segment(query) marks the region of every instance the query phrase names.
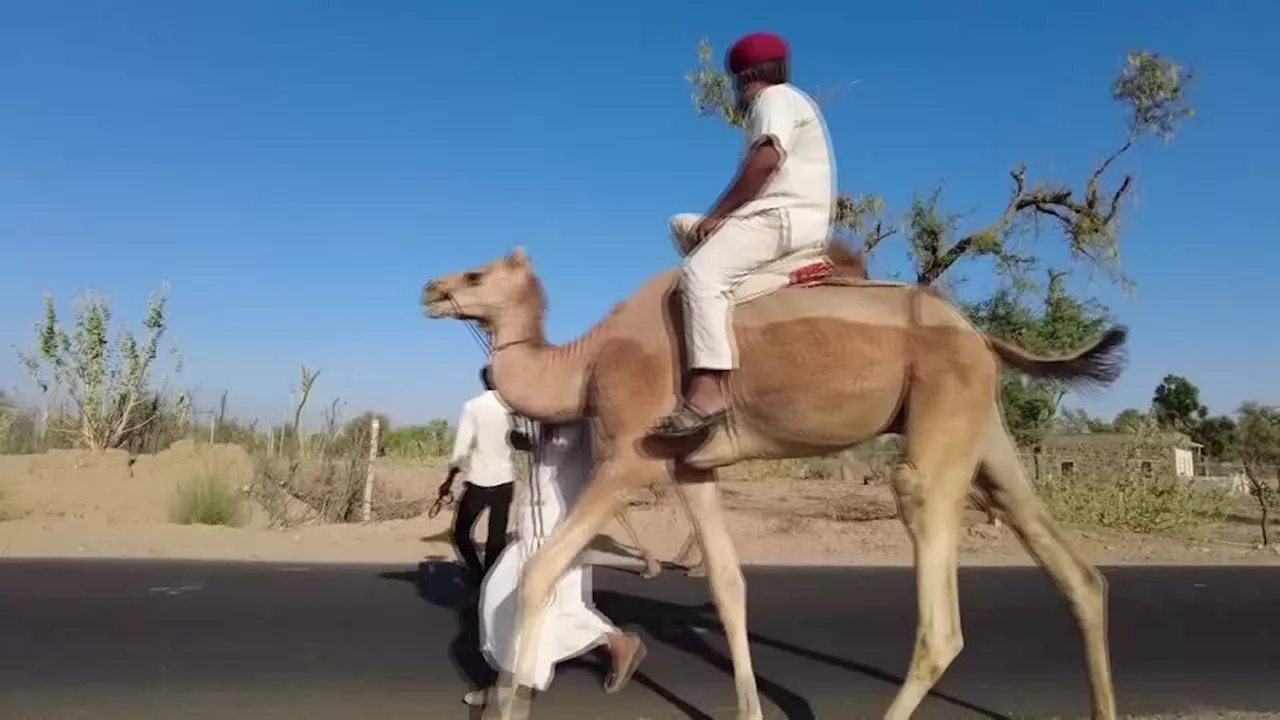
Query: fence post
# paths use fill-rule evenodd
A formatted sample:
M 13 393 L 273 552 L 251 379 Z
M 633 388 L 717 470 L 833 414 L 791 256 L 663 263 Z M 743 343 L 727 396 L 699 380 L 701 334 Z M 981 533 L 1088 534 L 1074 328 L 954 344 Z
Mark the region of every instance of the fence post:
M 370 441 L 367 471 L 363 491 L 362 516 L 363 522 L 367 523 L 371 521 L 372 505 L 372 495 L 380 430 L 380 420 L 375 416 L 371 421 L 370 432 Z

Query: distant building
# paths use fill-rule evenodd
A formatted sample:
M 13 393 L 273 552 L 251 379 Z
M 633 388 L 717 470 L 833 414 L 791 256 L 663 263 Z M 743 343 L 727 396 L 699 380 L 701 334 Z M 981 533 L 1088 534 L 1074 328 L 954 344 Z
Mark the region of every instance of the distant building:
M 1191 477 L 1196 475 L 1196 468 L 1201 467 L 1203 446 L 1180 432 L 1164 431 L 1152 434 L 1112 433 L 1073 433 L 1051 434 L 1045 437 L 1038 453 L 1027 456 L 1030 471 L 1043 480 L 1076 478 L 1096 480 L 1133 473 L 1148 475 Z

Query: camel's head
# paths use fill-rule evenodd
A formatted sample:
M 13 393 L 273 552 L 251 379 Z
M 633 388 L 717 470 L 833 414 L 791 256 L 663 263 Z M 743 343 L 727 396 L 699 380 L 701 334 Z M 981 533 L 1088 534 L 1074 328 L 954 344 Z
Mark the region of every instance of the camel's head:
M 425 314 L 430 318 L 452 318 L 477 321 L 488 328 L 504 312 L 527 303 L 531 300 L 530 291 L 537 289 L 529 259 L 522 248 L 517 247 L 511 254 L 470 270 L 442 276 L 428 281 L 423 287 L 421 299 Z

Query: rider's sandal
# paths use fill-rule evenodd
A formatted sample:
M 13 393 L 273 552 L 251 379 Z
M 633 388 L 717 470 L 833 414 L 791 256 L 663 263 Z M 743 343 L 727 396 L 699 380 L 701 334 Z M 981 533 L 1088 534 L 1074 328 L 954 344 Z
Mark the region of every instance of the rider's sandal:
M 684 399 L 680 404 L 675 413 L 662 418 L 650 432 L 654 435 L 676 438 L 686 437 L 700 432 L 726 419 L 728 412 L 728 406 L 713 412 L 706 413 Z

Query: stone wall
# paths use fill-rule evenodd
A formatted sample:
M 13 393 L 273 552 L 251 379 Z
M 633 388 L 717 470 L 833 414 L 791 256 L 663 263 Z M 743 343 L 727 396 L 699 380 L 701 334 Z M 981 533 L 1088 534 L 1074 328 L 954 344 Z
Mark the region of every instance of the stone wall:
M 1094 433 L 1090 434 L 1059 434 L 1046 437 L 1039 454 L 1024 453 L 1024 461 L 1031 476 L 1046 480 L 1110 481 L 1126 476 L 1171 476 L 1176 474 L 1175 448 L 1194 450 L 1194 445 L 1183 435 L 1176 433 L 1145 435 L 1114 433 Z M 1196 458 L 1196 473 L 1200 474 L 1200 459 Z

